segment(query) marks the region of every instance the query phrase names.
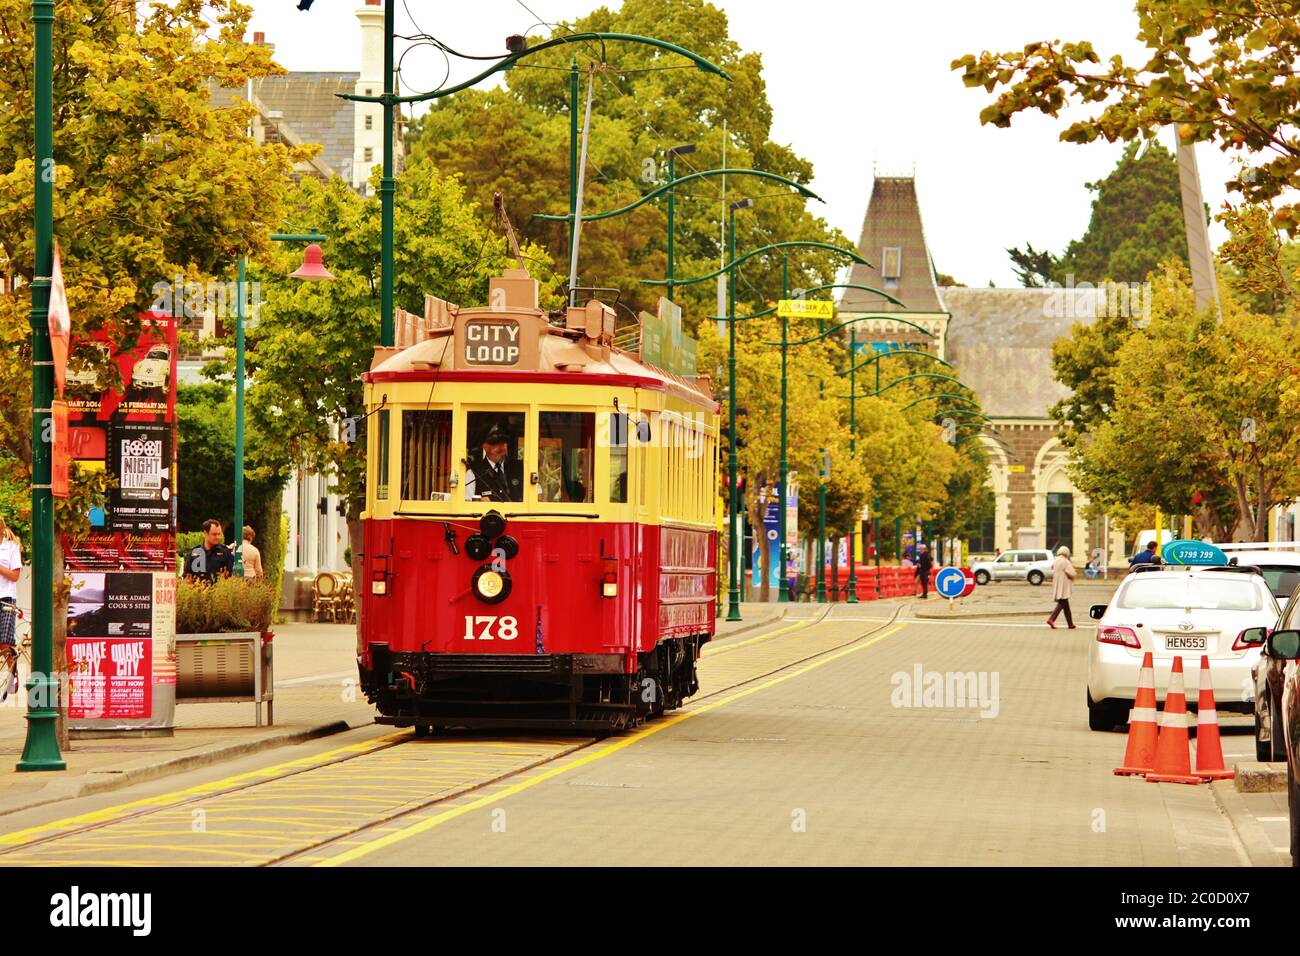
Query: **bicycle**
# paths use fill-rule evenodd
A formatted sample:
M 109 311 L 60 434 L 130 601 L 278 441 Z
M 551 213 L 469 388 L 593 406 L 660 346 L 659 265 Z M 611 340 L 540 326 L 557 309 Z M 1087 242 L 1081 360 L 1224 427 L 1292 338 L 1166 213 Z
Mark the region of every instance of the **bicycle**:
M 15 644 L 0 644 L 0 703 L 6 701 L 10 694 L 17 694 L 20 685 L 20 662 L 24 657 L 30 665 L 31 627 L 27 617 L 17 605 L 2 605 L 0 609 L 0 613 L 12 613 L 16 615 L 14 628 Z

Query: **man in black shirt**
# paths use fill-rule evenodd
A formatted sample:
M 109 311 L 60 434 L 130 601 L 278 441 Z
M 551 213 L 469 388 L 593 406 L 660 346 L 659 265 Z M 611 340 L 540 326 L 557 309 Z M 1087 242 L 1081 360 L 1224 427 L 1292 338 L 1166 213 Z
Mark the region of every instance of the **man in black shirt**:
M 205 535 L 204 544 L 191 550 L 186 559 L 183 577 L 196 581 L 214 582 L 218 577 L 229 577 L 233 569 L 234 562 L 232 552 L 223 542 L 224 535 L 221 523 L 215 519 L 208 519 L 203 524 L 203 530 Z
M 522 502 L 522 468 L 508 458 L 509 438 L 495 427 L 483 440 L 481 457 L 476 455 L 468 465 L 469 473 L 467 477 L 465 492 L 466 500 L 489 500 L 497 502 Z
M 933 566 L 933 558 L 925 544 L 920 544 L 918 550 L 915 573 L 920 582 L 922 599 L 928 599 L 928 590 L 930 579 L 930 573 Z

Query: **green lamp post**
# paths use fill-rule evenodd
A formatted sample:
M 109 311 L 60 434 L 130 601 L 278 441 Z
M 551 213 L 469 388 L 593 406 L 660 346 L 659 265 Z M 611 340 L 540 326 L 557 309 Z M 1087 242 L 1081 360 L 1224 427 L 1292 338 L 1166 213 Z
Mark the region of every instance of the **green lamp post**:
M 53 361 L 48 322 L 53 262 L 53 45 L 54 0 L 32 0 L 32 19 L 34 26 L 34 266 L 29 317 L 32 334 L 32 397 L 31 466 L 32 596 L 32 671 L 28 680 L 27 734 L 23 754 L 16 766 L 17 771 L 49 771 L 66 769 L 57 738 L 57 683 L 54 676 L 53 646 L 54 534 L 51 443 L 49 439 L 53 397 Z

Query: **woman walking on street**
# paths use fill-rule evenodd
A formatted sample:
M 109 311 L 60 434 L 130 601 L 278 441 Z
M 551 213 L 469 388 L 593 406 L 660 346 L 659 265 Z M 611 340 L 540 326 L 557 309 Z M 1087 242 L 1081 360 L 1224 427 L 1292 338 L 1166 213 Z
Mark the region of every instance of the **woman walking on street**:
M 1056 604 L 1047 621 L 1048 626 L 1054 629 L 1056 616 L 1063 610 L 1069 629 L 1075 629 L 1069 601 L 1071 593 L 1072 580 L 1076 577 L 1077 572 L 1070 559 L 1070 549 L 1063 545 L 1057 549 L 1053 567 L 1054 597 Z
M 10 676 L 9 686 L 0 688 L 0 700 L 17 691 L 18 680 L 16 665 L 17 658 L 16 637 L 18 582 L 23 568 L 20 544 L 15 534 L 7 526 L 4 519 L 0 516 L 0 656 Z

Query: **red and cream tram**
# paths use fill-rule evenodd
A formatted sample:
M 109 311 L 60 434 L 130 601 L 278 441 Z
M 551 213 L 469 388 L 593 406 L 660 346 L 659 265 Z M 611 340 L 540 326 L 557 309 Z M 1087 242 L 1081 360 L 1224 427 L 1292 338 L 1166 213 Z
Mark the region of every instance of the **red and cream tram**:
M 535 726 L 614 731 L 678 706 L 697 689 L 696 660 L 715 630 L 718 406 L 703 384 L 658 370 L 613 346 L 614 311 L 597 300 L 550 317 L 538 307 L 537 283 L 520 268 L 490 281 L 489 307 L 458 309 L 432 299 L 424 323 L 405 348 L 379 349 L 365 383 L 368 436 L 360 669 L 362 685 L 384 723 L 412 727 Z M 416 318 L 402 313 L 399 328 Z

